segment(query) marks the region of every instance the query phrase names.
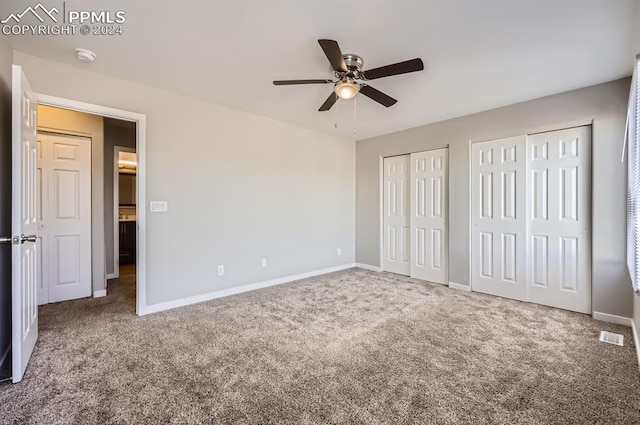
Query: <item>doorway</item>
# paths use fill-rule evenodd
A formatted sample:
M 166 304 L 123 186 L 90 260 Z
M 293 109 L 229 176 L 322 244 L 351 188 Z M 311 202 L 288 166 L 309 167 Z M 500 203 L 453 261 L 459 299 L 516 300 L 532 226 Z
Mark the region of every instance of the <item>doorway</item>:
M 142 114 L 56 97 L 38 93 L 33 93 L 38 104 L 99 116 L 105 119 L 114 119 L 134 124 L 136 140 L 135 145 L 137 158 L 136 173 L 136 205 L 145 205 L 146 199 L 145 181 L 146 171 L 146 116 Z M 136 315 L 148 314 L 146 299 L 146 240 L 145 236 L 146 222 L 145 208 L 138 208 L 136 214 L 136 225 L 137 229 L 136 248 L 135 293 Z M 94 288 L 94 296 L 107 296 L 105 267 L 106 259 L 104 254 L 102 257 L 101 275 L 100 280 L 102 288 Z M 103 171 L 99 179 L 103 181 L 104 168 L 104 162 L 100 166 Z M 109 194 L 108 198 L 112 201 L 113 197 Z M 102 252 L 104 252 L 104 243 L 102 242 Z M 105 224 L 106 220 L 102 219 L 101 223 Z M 114 223 L 110 219 L 108 223 Z
M 114 222 L 113 227 L 113 263 L 114 277 L 118 280 L 108 281 L 108 291 L 125 291 L 130 294 L 135 290 L 137 231 L 136 227 L 137 221 L 137 204 L 136 200 L 137 184 L 137 155 L 134 147 L 115 146 L 113 156 L 113 218 Z M 120 142 L 126 142 L 125 138 L 121 138 Z

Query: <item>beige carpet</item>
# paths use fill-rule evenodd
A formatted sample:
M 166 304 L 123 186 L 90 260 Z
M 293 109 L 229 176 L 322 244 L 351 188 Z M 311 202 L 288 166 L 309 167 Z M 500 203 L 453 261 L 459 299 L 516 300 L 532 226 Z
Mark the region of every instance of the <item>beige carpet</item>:
M 265 424 L 334 423 L 377 424 L 640 424 L 640 377 L 631 335 L 627 328 L 596 322 L 587 316 L 483 295 L 466 293 L 400 276 L 353 269 L 139 318 L 134 315 L 134 288 L 129 278 L 109 286 L 110 296 L 100 299 L 88 299 L 45 306 L 40 309 L 40 338 L 23 383 L 0 385 L 0 424 L 178 424 L 231 423 Z M 596 340 L 601 329 L 624 333 L 626 345 L 622 348 L 601 343 Z

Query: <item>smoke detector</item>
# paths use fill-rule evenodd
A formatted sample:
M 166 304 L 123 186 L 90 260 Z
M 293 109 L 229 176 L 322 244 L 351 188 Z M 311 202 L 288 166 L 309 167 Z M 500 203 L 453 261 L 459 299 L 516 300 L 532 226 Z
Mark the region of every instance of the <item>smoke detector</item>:
M 93 62 L 95 59 L 97 55 L 93 52 L 87 49 L 81 48 L 76 48 L 75 51 L 78 60 L 85 62 Z

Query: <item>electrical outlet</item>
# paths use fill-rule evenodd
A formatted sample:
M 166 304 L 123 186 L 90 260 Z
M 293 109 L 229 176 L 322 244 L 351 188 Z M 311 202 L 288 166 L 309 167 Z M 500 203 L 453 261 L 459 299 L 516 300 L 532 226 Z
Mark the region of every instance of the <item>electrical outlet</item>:
M 265 268 L 267 267 L 267 259 L 265 258 L 264 257 L 261 261 L 261 265 L 264 269 Z
M 217 268 L 217 272 L 218 276 L 220 276 L 224 275 L 224 265 L 219 265 Z
M 342 248 L 337 248 L 337 255 L 340 256 L 342 252 L 341 249 Z

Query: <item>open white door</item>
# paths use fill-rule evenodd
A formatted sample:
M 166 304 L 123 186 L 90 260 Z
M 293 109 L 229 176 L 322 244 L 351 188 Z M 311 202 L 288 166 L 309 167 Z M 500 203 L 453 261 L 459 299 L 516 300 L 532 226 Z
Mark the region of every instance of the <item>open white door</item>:
M 36 342 L 38 333 L 37 306 L 37 276 L 36 269 L 37 259 L 36 238 L 37 228 L 36 205 L 36 164 L 37 142 L 37 102 L 21 67 L 13 64 L 12 75 L 12 231 L 13 236 L 12 251 L 12 379 L 14 383 L 21 381 Z

